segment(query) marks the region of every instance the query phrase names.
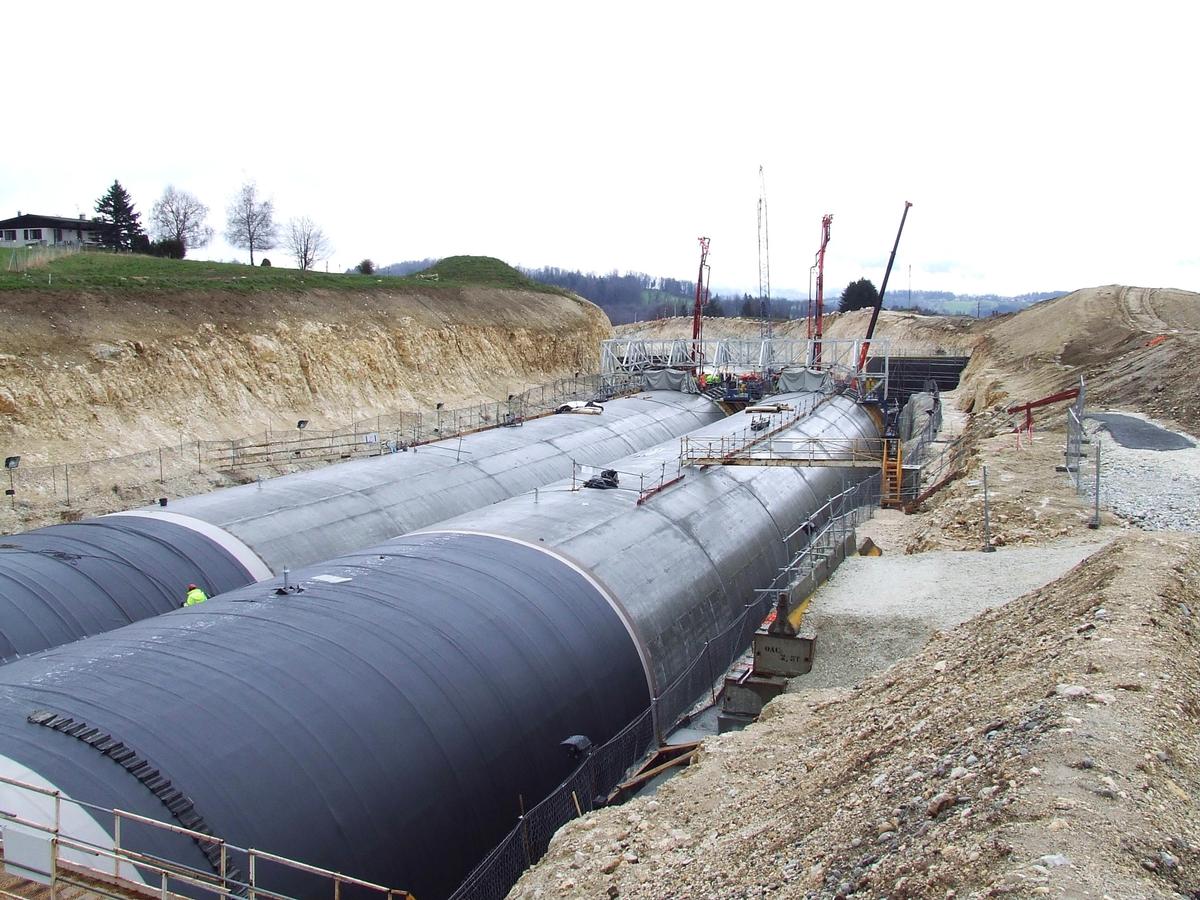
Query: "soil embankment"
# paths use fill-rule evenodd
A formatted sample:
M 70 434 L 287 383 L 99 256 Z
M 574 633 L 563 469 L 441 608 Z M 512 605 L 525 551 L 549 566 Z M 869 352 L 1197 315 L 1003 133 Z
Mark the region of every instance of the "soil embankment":
M 0 336 L 0 442 L 12 453 L 21 453 L 29 463 L 86 459 L 131 452 L 191 438 L 235 437 L 267 428 L 291 428 L 302 417 L 318 429 L 377 414 L 505 397 L 506 393 L 576 371 L 596 371 L 599 343 L 612 329 L 602 311 L 584 300 L 546 293 L 467 287 L 458 290 L 225 294 L 188 292 L 173 294 L 90 292 L 72 294 L 0 293 L 0 313 L 7 325 Z
M 1037 410 L 1034 434 L 1019 439 L 1007 407 L 1087 381 L 1089 406 L 1157 417 L 1196 433 L 1200 413 L 1188 389 L 1197 349 L 1200 295 L 1179 291 L 1102 287 L 1082 290 L 1011 316 L 978 321 L 883 312 L 878 333 L 897 346 L 973 352 L 959 390 L 945 394 L 949 431 L 963 434 L 964 460 L 959 477 L 910 516 L 885 513 L 864 529 L 890 556 L 852 562 L 814 596 L 808 619 L 829 656 L 767 707 L 758 725 L 705 741 L 699 760 L 651 796 L 574 820 L 560 831 L 543 861 L 522 877 L 511 897 L 904 897 L 1051 896 L 1132 898 L 1200 895 L 1200 829 L 1196 642 L 1200 540 L 1195 534 L 1141 529 L 1184 527 L 1108 510 L 1090 531 L 1091 500 L 1054 467 L 1063 463 L 1066 403 Z M 1161 474 L 1193 449 L 1160 452 L 1155 496 L 1175 491 L 1180 507 L 1200 503 L 1191 483 Z M 677 320 L 617 329 L 650 337 L 688 337 L 688 322 Z M 757 321 L 718 321 L 705 325 L 708 336 L 758 337 Z M 829 317 L 828 336 L 854 338 L 865 332 L 865 314 Z M 993 553 L 984 557 L 982 469 L 988 467 Z M 776 326 L 777 336 L 803 337 L 801 324 Z M 1102 503 L 1120 481 L 1108 468 Z M 954 578 L 922 577 L 941 566 Z

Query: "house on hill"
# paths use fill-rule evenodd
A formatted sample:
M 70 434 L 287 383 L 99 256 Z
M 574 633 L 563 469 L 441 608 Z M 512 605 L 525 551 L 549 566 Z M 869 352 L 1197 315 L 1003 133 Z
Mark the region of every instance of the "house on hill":
M 74 245 L 83 246 L 96 246 L 101 245 L 110 225 L 95 219 L 88 220 L 82 213 L 76 218 L 28 214 L 19 212 L 16 217 L 0 220 L 0 247 L 18 247 L 34 245 L 49 246 Z

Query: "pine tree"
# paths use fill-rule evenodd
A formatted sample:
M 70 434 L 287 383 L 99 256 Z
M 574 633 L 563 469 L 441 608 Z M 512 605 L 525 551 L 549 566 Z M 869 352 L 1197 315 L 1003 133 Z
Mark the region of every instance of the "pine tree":
M 101 220 L 110 226 L 104 242 L 115 250 L 131 250 L 135 237 L 144 235 L 140 220 L 140 213 L 137 212 L 130 196 L 118 180 L 114 180 L 113 184 L 104 195 L 97 200 L 95 208 Z
M 870 280 L 861 277 L 859 280 L 848 284 L 841 296 L 838 308 L 839 312 L 847 312 L 860 309 L 873 307 L 878 299 L 878 291 Z

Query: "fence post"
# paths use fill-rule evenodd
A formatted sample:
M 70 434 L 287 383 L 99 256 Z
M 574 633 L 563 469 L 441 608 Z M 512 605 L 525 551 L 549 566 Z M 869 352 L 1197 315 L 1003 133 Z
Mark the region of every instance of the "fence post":
M 1091 520 L 1088 524 L 1088 528 L 1094 530 L 1100 528 L 1100 490 L 1101 472 L 1100 468 L 1101 458 L 1101 442 L 1098 436 L 1096 442 L 1095 485 L 1095 491 L 1093 515 Z
M 69 508 L 71 505 L 70 485 L 69 474 L 69 464 L 64 464 L 65 485 L 66 495 L 66 504 Z
M 995 547 L 991 544 L 989 498 L 987 478 L 987 465 L 983 466 L 983 485 L 984 501 L 983 510 L 984 542 L 980 552 L 995 552 Z
M 528 828 L 525 816 L 521 815 L 519 818 L 519 825 L 521 829 L 522 839 L 526 860 L 526 865 L 531 867 L 532 863 L 530 843 L 528 833 Z
M 161 445 L 158 449 L 158 457 L 160 473 L 160 484 L 165 484 L 164 472 L 163 467 L 163 451 Z

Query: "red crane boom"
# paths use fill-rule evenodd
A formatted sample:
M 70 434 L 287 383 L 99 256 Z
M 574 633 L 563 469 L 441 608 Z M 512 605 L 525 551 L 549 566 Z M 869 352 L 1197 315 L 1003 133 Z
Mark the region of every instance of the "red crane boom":
M 707 267 L 707 256 L 709 251 L 710 239 L 706 237 L 699 237 L 701 251 L 694 306 L 692 336 L 693 342 L 701 341 L 702 329 L 702 309 L 707 300 L 708 290 L 705 276 Z M 694 355 L 698 358 L 700 354 L 698 347 L 694 347 Z

